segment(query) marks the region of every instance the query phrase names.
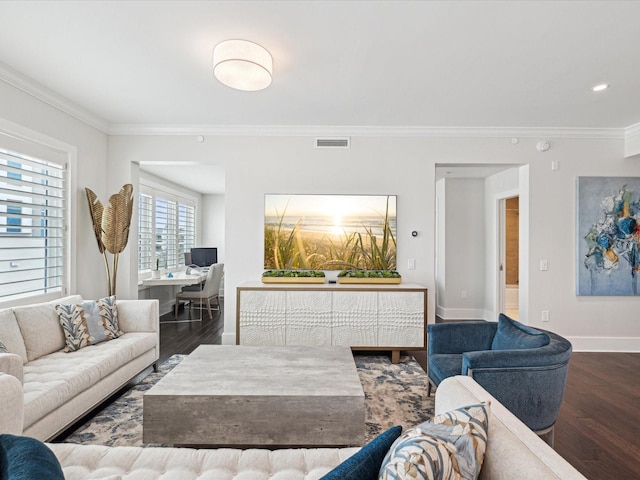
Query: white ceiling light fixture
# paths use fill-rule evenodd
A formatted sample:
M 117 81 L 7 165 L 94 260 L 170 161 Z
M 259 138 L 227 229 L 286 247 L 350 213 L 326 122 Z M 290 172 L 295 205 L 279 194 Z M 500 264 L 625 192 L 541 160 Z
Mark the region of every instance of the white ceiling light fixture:
M 592 86 L 592 91 L 595 92 L 600 92 L 605 90 L 610 87 L 609 86 L 608 84 L 599 84 L 593 87 Z
M 244 40 L 227 40 L 217 44 L 214 48 L 213 55 L 213 68 L 215 77 L 223 84 L 232 88 L 245 91 L 259 91 L 269 86 L 272 81 L 272 58 L 269 52 L 263 47 L 255 43 Z

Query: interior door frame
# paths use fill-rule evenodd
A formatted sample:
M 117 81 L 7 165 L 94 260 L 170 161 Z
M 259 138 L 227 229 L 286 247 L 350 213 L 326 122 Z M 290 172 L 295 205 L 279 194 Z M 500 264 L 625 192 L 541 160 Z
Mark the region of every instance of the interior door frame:
M 506 200 L 512 198 L 519 197 L 520 193 L 518 189 L 502 192 L 495 197 L 496 219 L 496 243 L 495 247 L 496 255 L 496 263 L 495 268 L 497 273 L 496 278 L 496 299 L 495 297 L 497 313 L 504 313 L 506 305 L 505 306 L 506 297 L 505 293 L 506 287 L 506 267 L 505 269 L 506 260 Z M 518 248 L 520 252 L 520 243 Z
M 496 305 L 498 313 L 505 311 L 505 305 L 506 271 L 505 267 L 506 259 L 506 198 L 497 198 L 497 207 L 496 222 L 498 231 L 496 237 L 497 261 L 496 270 L 497 268 Z

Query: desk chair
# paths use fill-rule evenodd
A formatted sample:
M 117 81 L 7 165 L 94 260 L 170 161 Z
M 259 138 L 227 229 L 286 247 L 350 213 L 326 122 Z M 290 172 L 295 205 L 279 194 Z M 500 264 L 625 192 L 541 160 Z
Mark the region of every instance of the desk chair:
M 191 310 L 193 303 L 198 303 L 201 307 L 204 303 L 207 307 L 210 320 L 212 317 L 211 301 L 215 300 L 215 305 L 219 310 L 219 293 L 221 282 L 223 275 L 224 264 L 220 263 L 211 266 L 204 283 L 202 290 L 190 291 L 181 291 L 176 294 L 175 311 L 175 316 L 177 320 L 180 299 L 189 301 L 189 309 Z

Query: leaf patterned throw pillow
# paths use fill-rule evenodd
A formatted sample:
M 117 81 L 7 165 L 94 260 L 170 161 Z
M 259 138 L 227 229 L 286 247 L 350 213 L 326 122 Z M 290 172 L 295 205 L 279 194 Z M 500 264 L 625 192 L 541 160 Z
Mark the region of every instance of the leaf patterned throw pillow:
M 379 475 L 379 480 L 427 480 L 474 480 L 478 478 L 483 463 L 487 440 L 489 405 L 485 403 L 462 408 L 436 416 L 432 421 L 425 422 L 404 432 L 394 443 L 384 459 Z
M 115 295 L 95 301 L 85 301 L 80 304 L 64 305 L 55 305 L 65 338 L 65 352 L 71 352 L 92 345 L 117 338 L 124 333 L 119 329 Z
M 107 340 L 111 340 L 120 337 L 124 333 L 119 328 L 118 315 L 115 296 L 109 296 L 111 297 L 106 297 L 97 301 L 97 303 L 104 328 L 104 333 Z
M 69 352 L 76 351 L 82 348 L 95 343 L 95 338 L 90 335 L 86 319 L 86 315 L 82 304 L 73 304 L 71 305 L 56 305 L 55 308 L 58 314 L 65 338 L 65 352 Z

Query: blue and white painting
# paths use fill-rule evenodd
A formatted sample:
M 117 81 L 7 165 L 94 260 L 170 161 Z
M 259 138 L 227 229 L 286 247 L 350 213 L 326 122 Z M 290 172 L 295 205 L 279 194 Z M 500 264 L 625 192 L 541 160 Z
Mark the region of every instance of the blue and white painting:
M 577 294 L 588 296 L 633 296 L 639 294 L 638 281 L 640 274 L 640 177 L 578 177 L 577 190 L 577 253 Z

